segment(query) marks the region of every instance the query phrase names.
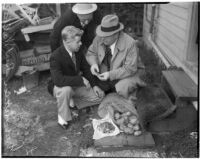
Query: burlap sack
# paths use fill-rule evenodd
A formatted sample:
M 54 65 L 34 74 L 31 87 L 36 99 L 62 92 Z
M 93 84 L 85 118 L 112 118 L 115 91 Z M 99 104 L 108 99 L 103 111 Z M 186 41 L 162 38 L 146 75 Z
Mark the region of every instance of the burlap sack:
M 133 104 L 129 101 L 123 97 L 119 95 L 116 93 L 111 93 L 109 94 L 104 98 L 102 102 L 99 106 L 98 111 L 98 115 L 102 118 L 104 118 L 107 113 L 108 115 L 108 111 L 112 118 L 114 115 L 114 111 L 117 111 L 122 113 L 125 112 L 129 111 L 134 115 L 138 117 L 137 111 L 136 110 Z

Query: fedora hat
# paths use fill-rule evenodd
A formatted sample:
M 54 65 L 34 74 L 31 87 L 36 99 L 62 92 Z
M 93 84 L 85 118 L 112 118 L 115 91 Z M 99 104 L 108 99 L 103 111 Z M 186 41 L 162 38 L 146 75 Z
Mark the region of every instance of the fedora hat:
M 96 32 L 98 36 L 103 37 L 110 36 L 124 29 L 124 25 L 123 24 L 119 22 L 119 19 L 117 15 L 111 14 L 112 15 L 107 15 L 104 17 L 103 18 L 100 25 L 97 27 Z
M 89 14 L 93 12 L 97 9 L 97 5 L 96 4 L 86 3 L 79 3 L 75 4 L 72 8 L 72 11 L 77 14 Z

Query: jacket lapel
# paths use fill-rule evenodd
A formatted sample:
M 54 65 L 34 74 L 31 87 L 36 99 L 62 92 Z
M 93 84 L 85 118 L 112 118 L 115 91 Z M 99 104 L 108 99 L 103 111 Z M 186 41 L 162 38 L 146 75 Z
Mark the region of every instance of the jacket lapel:
M 112 54 L 111 63 L 113 61 L 116 56 L 118 52 L 118 49 L 115 45 L 113 56 Z
M 99 58 L 98 56 L 100 63 L 101 64 L 105 56 L 105 48 L 103 44 L 103 42 L 100 46 L 98 52 L 99 50 L 98 54 Z
M 113 56 L 112 54 L 111 62 L 113 62 L 113 61 L 119 52 L 124 50 L 125 46 L 124 42 L 123 41 L 124 38 L 122 37 L 124 36 L 122 31 L 119 35 L 119 37 L 117 41 L 115 46 Z
M 63 44 L 61 48 L 61 52 L 63 57 L 65 57 L 63 58 L 65 61 L 70 63 L 70 66 L 72 66 L 73 69 L 75 70 L 77 70 L 75 69 L 75 66 L 70 55 L 69 54 L 66 49 L 64 48 Z M 77 60 L 76 60 L 76 63 L 77 63 Z M 77 58 L 76 59 L 77 59 Z

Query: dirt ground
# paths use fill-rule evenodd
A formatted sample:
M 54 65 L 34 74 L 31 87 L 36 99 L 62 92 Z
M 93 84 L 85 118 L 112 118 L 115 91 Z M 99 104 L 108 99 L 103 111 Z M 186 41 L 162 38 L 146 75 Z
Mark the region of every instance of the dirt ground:
M 68 130 L 62 129 L 57 123 L 57 115 L 56 100 L 47 91 L 47 80 L 50 76 L 50 71 L 40 72 L 39 86 L 19 95 L 13 92 L 23 86 L 22 78 L 13 78 L 4 89 L 5 94 L 3 104 L 3 136 L 2 155 L 5 156 L 52 156 L 50 157 L 58 156 L 101 157 L 199 157 L 197 146 L 197 136 L 198 136 L 196 127 L 170 134 L 156 135 L 153 136 L 156 143 L 155 147 L 151 149 L 142 149 L 134 148 L 130 150 L 117 151 L 113 152 L 97 152 L 94 146 L 92 138 L 93 130 L 90 119 L 96 116 L 97 109 L 98 105 L 93 107 L 90 112 L 83 110 L 79 113 L 79 118 L 75 117 L 77 112 L 74 112 L 74 119 L 73 123 Z M 142 49 L 141 54 L 142 59 L 148 69 L 146 79 L 147 83 L 160 83 L 160 71 L 163 67 L 158 67 L 158 63 L 154 57 L 148 52 Z

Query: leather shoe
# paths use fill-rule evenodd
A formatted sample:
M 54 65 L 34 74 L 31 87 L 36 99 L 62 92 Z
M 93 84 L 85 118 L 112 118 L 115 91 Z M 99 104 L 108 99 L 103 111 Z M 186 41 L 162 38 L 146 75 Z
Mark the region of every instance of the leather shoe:
M 63 129 L 67 130 L 69 126 L 69 122 L 68 124 L 62 124 L 58 123 L 58 125 L 62 127 Z
M 70 105 L 70 109 L 74 110 L 78 110 L 78 108 L 76 106 L 72 107 Z

